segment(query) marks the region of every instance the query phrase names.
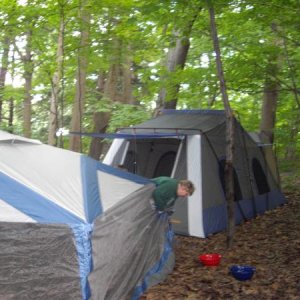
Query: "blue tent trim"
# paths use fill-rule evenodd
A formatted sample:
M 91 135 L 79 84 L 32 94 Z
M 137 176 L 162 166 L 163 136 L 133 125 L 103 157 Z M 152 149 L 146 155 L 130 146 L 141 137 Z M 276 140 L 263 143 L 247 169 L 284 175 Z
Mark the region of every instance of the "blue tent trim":
M 86 218 L 89 223 L 93 222 L 95 218 L 103 212 L 103 209 L 101 204 L 99 187 L 98 180 L 97 176 L 98 162 L 90 158 L 85 156 L 81 156 L 81 171 L 83 191 L 84 204 L 85 214 Z
M 5 173 L 0 172 L 0 198 L 7 203 L 21 212 L 32 218 L 34 220 L 41 223 L 64 223 L 62 224 L 70 223 L 68 224 L 77 223 L 82 223 L 85 221 L 78 217 L 59 206 L 50 200 L 41 195 L 22 184 L 4 174 Z
M 75 239 L 78 258 L 80 278 L 81 290 L 82 295 L 82 299 L 85 300 L 89 299 L 91 295 L 91 291 L 90 286 L 88 280 L 88 276 L 93 268 L 92 253 L 91 236 L 93 229 L 93 224 L 72 224 L 71 227 L 73 231 Z

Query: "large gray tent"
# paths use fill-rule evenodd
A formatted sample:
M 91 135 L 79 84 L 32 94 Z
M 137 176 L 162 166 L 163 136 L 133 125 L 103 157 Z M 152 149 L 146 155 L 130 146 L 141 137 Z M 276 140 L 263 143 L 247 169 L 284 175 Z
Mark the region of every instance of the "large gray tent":
M 227 225 L 227 213 L 224 192 L 224 168 L 226 157 L 226 143 L 225 139 L 226 124 L 224 111 L 210 110 L 163 110 L 157 117 L 136 126 L 122 129 L 116 134 L 108 137 L 115 138 L 104 160 L 105 164 L 114 165 L 123 164 L 130 172 L 150 178 L 161 176 L 170 176 L 176 178 L 188 178 L 194 182 L 196 190 L 189 200 L 179 199 L 175 207 L 176 211 L 173 217 L 175 232 L 200 237 L 205 237 L 210 234 L 224 230 Z M 234 157 L 235 207 L 236 223 L 246 220 L 284 203 L 285 199 L 280 190 L 274 157 L 271 145 L 266 145 L 254 140 L 235 119 L 235 153 Z
M 110 167 L 81 154 L 45 145 L 38 141 L 24 138 L 1 131 L 0 132 L 0 299 L 97 299 L 137 299 L 150 286 L 163 280 L 172 269 L 174 262 L 174 255 L 172 249 L 172 233 L 165 214 L 158 214 L 152 207 L 150 201 L 154 186 L 148 179 Z

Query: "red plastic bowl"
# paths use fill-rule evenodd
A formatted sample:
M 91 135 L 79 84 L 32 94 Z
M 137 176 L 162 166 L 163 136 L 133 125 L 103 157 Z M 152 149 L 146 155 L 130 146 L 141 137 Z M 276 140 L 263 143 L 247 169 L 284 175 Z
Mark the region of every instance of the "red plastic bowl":
M 213 254 L 203 254 L 199 256 L 199 260 L 201 261 L 203 265 L 208 266 L 216 266 L 220 264 L 221 258 L 222 256 L 220 254 L 216 253 L 211 253 Z

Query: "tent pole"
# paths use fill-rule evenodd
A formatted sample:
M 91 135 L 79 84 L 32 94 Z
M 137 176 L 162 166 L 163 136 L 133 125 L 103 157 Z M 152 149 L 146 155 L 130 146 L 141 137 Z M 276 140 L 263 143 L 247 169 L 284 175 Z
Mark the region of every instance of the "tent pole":
M 175 161 L 175 163 L 174 163 L 171 175 L 172 178 L 174 178 L 175 172 L 177 168 L 180 156 L 181 156 L 182 148 L 183 148 L 183 144 L 186 139 L 186 136 L 183 140 L 182 138 L 179 146 L 179 149 L 178 149 Z

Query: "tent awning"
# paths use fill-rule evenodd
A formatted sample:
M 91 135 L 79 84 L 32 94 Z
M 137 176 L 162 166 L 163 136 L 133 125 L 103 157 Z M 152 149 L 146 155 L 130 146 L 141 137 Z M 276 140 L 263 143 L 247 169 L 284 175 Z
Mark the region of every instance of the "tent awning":
M 145 133 L 146 132 L 140 133 L 91 133 L 70 132 L 70 135 L 78 135 L 92 137 L 97 138 L 118 139 L 142 139 L 157 138 L 178 137 L 182 137 L 188 135 L 185 133 L 173 133 L 175 132 L 169 133 L 163 133 L 159 132 Z

